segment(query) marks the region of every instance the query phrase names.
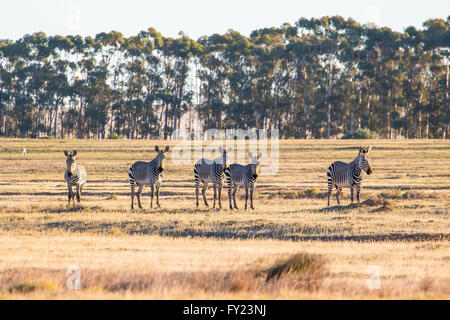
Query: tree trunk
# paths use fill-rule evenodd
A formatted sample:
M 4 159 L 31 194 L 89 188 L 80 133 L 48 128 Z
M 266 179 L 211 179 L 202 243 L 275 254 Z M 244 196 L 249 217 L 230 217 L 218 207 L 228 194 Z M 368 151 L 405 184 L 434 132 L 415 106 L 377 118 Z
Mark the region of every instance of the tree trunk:
M 132 131 L 131 135 L 131 139 L 135 139 L 136 125 L 137 118 L 137 114 L 135 112 L 133 119 Z
M 328 102 L 327 115 L 327 139 L 330 139 L 331 129 L 331 112 L 332 106 L 330 102 Z M 330 79 L 329 85 L 327 91 L 327 101 L 330 98 L 333 85 L 333 84 Z
M 330 139 L 330 134 L 331 118 L 331 105 L 329 102 L 327 110 L 327 139 Z
M 63 139 L 64 139 L 63 121 L 63 117 L 64 113 L 62 109 L 61 111 L 60 122 L 61 129 L 60 134 L 60 138 Z
M 8 137 L 9 135 L 9 106 L 7 106 L 7 108 L 5 120 L 5 137 Z
M 58 111 L 59 108 L 58 103 L 58 98 L 56 101 L 55 110 L 54 127 L 54 137 L 56 140 L 57 136 L 57 127 Z
M 350 123 L 350 134 L 353 138 L 353 134 L 354 120 L 354 112 L 355 111 L 351 110 Z
M 165 107 L 165 111 L 164 128 L 164 140 L 168 139 L 167 138 L 167 131 L 168 127 L 167 129 L 168 123 L 168 105 L 166 105 Z

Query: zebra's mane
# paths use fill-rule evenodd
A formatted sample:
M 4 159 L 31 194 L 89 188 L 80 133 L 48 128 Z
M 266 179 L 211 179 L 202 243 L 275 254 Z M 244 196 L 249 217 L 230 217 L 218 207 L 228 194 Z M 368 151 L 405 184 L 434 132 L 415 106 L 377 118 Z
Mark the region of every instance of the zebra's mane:
M 160 159 L 160 153 L 158 153 L 154 159 L 150 161 L 151 166 L 152 165 L 156 165 L 157 164 L 159 159 Z
M 358 154 L 353 161 L 348 164 L 355 166 L 354 167 L 357 169 L 361 168 L 360 163 L 360 158 L 362 155 L 363 154 Z

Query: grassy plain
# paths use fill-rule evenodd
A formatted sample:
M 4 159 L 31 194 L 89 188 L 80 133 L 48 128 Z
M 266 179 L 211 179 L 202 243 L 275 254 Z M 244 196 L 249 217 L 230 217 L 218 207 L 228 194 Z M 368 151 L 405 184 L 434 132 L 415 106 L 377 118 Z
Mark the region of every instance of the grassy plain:
M 127 169 L 136 160 L 151 160 L 155 155 L 154 144 L 175 146 L 176 142 L 113 140 L 26 140 L 0 139 L 0 298 L 79 299 L 89 298 L 210 299 L 232 298 L 241 299 L 338 299 L 342 298 L 395 299 L 450 298 L 450 144 L 449 140 L 372 141 L 338 140 L 280 140 L 279 174 L 261 176 L 257 186 L 255 211 L 243 211 L 243 198 L 238 199 L 239 211 L 213 210 L 202 205 L 195 210 L 192 165 L 176 165 L 169 154 L 160 200 L 162 209 L 149 209 L 149 188 L 144 189 L 143 201 L 144 209 L 131 212 Z M 371 155 L 373 174 L 364 181 L 362 196 L 363 206 L 349 206 L 349 189 L 343 192 L 342 206 L 337 206 L 333 193 L 331 208 L 326 208 L 326 169 L 333 160 L 352 161 L 361 143 L 373 145 Z M 74 208 L 67 206 L 67 192 L 63 177 L 65 168 L 64 150 L 78 149 L 78 162 L 87 168 L 88 181 L 82 196 L 82 203 Z M 294 267 L 277 278 L 268 280 L 268 269 L 281 265 L 297 253 L 306 259 L 292 262 Z M 67 289 L 67 268 L 72 265 L 80 266 L 81 274 L 81 290 Z M 222 193 L 223 205 L 227 208 L 227 191 Z M 22 146 L 27 148 L 27 156 L 21 155 Z M 211 187 L 206 195 L 212 199 Z

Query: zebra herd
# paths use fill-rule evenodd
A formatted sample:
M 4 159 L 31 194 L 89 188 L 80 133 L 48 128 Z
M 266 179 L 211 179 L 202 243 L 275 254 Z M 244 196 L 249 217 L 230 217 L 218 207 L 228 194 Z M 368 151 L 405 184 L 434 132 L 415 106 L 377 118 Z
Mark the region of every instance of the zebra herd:
M 236 193 L 241 186 L 245 189 L 245 211 L 250 194 L 250 208 L 254 209 L 253 202 L 254 190 L 258 179 L 262 153 L 255 155 L 249 152 L 250 163 L 246 165 L 235 164 L 227 165 L 227 151 L 220 148 L 221 156 L 212 160 L 201 158 L 194 166 L 194 172 L 196 207 L 199 208 L 199 191 L 200 181 L 202 185 L 202 195 L 205 206 L 209 206 L 205 196 L 208 184 L 212 183 L 214 190 L 214 197 L 213 208 L 216 208 L 216 199 L 218 199 L 218 207 L 222 209 L 221 193 L 225 179 L 228 187 L 229 210 L 238 209 L 236 202 Z M 369 175 L 373 172 L 370 162 L 369 153 L 372 147 L 367 148 L 360 146 L 358 154 L 352 162 L 348 163 L 337 161 L 332 163 L 327 169 L 328 197 L 328 207 L 330 203 L 330 199 L 333 187 L 337 189 L 336 197 L 338 205 L 340 205 L 340 196 L 343 187 L 350 187 L 351 193 L 351 202 L 353 203 L 355 189 L 357 202 L 360 203 L 361 184 L 364 178 L 363 171 Z M 139 208 L 142 208 L 141 195 L 144 185 L 149 185 L 151 189 L 151 198 L 150 207 L 153 208 L 153 198 L 156 190 L 156 207 L 160 209 L 159 196 L 165 165 L 166 154 L 169 150 L 169 145 L 162 149 L 155 145 L 156 156 L 151 162 L 138 161 L 132 164 L 128 173 L 131 191 L 131 209 L 134 210 L 135 187 L 139 187 L 136 193 Z M 81 202 L 81 193 L 87 177 L 85 168 L 76 162 L 77 149 L 70 152 L 64 151 L 67 166 L 64 177 L 68 188 L 68 204 L 76 202 L 72 188 L 76 186 L 76 194 L 77 202 Z

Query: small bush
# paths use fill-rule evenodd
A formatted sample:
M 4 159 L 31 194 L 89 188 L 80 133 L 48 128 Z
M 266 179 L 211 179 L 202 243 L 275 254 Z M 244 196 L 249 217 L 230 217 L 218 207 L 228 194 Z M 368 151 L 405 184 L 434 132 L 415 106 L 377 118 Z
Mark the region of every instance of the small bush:
M 43 281 L 35 283 L 36 282 L 28 281 L 26 281 L 12 285 L 9 289 L 9 293 L 30 293 L 36 291 L 57 291 L 58 289 L 58 285 L 51 281 Z
M 439 198 L 439 194 L 435 193 L 426 193 L 419 191 L 406 191 L 402 196 L 403 199 L 427 199 L 431 198 L 434 199 Z
M 315 187 L 307 189 L 304 192 L 305 196 L 311 198 L 315 198 L 320 197 L 320 195 L 321 193 L 319 188 Z
M 270 194 L 269 193 L 268 199 L 278 198 L 285 199 L 298 199 L 309 198 L 322 199 L 327 197 L 327 192 L 321 192 L 319 188 L 315 187 L 311 188 L 310 188 L 299 191 L 280 191 Z
M 393 204 L 391 201 L 383 199 L 375 199 L 369 198 L 361 203 L 361 205 L 370 207 L 379 206 L 392 206 Z
M 314 254 L 303 253 L 299 253 L 292 256 L 287 259 L 280 261 L 276 263 L 270 268 L 265 271 L 267 274 L 266 281 L 277 280 L 284 275 L 290 274 L 301 277 L 313 277 L 317 276 L 321 278 L 324 274 L 326 261 L 322 256 Z
M 385 199 L 403 199 L 404 194 L 401 190 L 397 189 L 393 189 L 395 190 L 386 191 L 388 192 L 383 192 L 379 194 L 379 197 Z
M 123 139 L 123 136 L 115 134 L 110 134 L 108 138 L 109 139 Z
M 371 130 L 367 128 L 365 129 L 359 129 L 353 132 L 353 134 L 352 134 L 349 132 L 348 132 L 341 138 L 344 139 L 375 139 L 377 135 L 375 131 L 371 131 Z

